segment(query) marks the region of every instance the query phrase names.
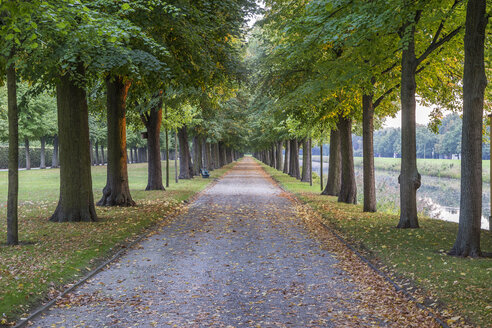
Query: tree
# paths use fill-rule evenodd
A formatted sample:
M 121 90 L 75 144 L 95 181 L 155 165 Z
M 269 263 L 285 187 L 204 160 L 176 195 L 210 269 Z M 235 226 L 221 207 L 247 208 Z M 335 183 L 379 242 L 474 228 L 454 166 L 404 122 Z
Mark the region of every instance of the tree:
M 482 146 L 482 128 L 484 97 L 485 88 L 487 84 L 484 61 L 484 52 L 485 32 L 489 17 L 486 13 L 486 0 L 469 0 L 467 6 L 465 35 L 464 39 L 465 51 L 465 56 L 463 82 L 463 119 L 461 181 L 460 212 L 458 234 L 452 249 L 448 252 L 452 255 L 478 257 L 482 255 L 480 245 L 482 182 L 482 160 L 481 156 Z

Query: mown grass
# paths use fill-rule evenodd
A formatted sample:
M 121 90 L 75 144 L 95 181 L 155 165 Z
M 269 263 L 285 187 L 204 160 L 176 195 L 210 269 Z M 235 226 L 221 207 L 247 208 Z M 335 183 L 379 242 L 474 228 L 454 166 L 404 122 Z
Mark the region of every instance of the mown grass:
M 445 254 L 451 248 L 455 239 L 458 225 L 454 223 L 419 217 L 421 229 L 395 229 L 399 216 L 385 213 L 362 213 L 362 206 L 338 203 L 336 197 L 320 196 L 318 185 L 310 187 L 308 183 L 303 183 L 269 167 L 264 166 L 267 172 L 287 190 L 297 195 L 300 200 L 308 204 L 321 214 L 325 223 L 339 231 L 351 244 L 356 246 L 372 260 L 379 263 L 390 274 L 402 279 L 406 279 L 446 304 L 445 308 L 451 311 L 450 316 L 464 316 L 478 326 L 489 327 L 492 320 L 492 259 L 475 259 L 451 257 Z M 481 245 L 483 251 L 492 252 L 492 232 L 482 231 Z
M 144 191 L 147 181 L 147 164 L 133 164 L 128 167 L 131 193 L 138 206 L 130 208 L 96 208 L 100 220 L 95 223 L 52 223 L 47 220 L 55 209 L 59 195 L 59 170 L 36 170 L 20 172 L 20 188 L 19 197 L 21 204 L 19 211 L 19 223 L 20 239 L 24 245 L 13 247 L 0 246 L 0 326 L 11 323 L 20 316 L 25 316 L 33 307 L 50 295 L 54 295 L 60 287 L 77 279 L 115 251 L 130 240 L 135 238 L 148 228 L 160 223 L 175 211 L 182 207 L 182 202 L 202 190 L 216 178 L 224 174 L 232 165 L 211 172 L 211 178 L 207 179 L 196 177 L 192 180 L 180 180 L 178 184 L 174 183 L 174 169 L 171 170 L 170 187 L 165 191 Z M 0 242 L 6 242 L 6 218 L 7 172 L 0 172 L 0 196 L 2 201 L 0 229 Z M 106 180 L 106 167 L 93 167 L 93 183 L 96 202 L 101 196 Z
M 461 160 L 435 159 L 417 159 L 417 166 L 421 175 L 461 179 Z M 401 160 L 400 158 L 374 158 L 375 170 L 384 170 L 400 172 Z M 483 182 L 490 182 L 490 160 L 482 160 L 483 176 Z M 354 157 L 354 165 L 357 167 L 362 167 L 362 157 Z M 319 156 L 313 156 L 313 160 L 319 161 Z M 324 163 L 328 163 L 328 156 L 324 157 Z

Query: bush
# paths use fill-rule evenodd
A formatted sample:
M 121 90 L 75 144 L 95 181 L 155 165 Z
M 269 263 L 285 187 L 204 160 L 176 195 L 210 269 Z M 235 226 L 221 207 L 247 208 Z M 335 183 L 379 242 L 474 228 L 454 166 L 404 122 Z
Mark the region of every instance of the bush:
M 32 148 L 31 146 L 30 150 L 31 166 L 32 168 L 40 166 L 40 160 L 41 148 Z M 0 147 L 0 169 L 8 169 L 8 147 Z M 19 168 L 25 168 L 26 164 L 26 156 L 24 147 L 19 147 Z M 52 159 L 53 149 L 49 148 L 45 148 L 45 153 L 46 167 L 50 167 L 52 163 Z

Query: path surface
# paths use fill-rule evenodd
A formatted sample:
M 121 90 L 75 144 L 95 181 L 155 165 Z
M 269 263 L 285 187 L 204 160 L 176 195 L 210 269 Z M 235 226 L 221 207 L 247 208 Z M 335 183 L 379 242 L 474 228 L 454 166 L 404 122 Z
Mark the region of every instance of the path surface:
M 356 326 L 390 325 L 366 312 L 358 313 L 358 289 L 347 274 L 336 266 L 337 260 L 314 239 L 296 216 L 292 203 L 251 158 L 245 158 L 228 174 L 196 200 L 185 214 L 180 215 L 156 234 L 152 235 L 55 307 L 36 321 L 33 327 L 312 327 L 353 326 L 352 324 L 342 325 L 333 316 L 356 318 L 361 323 Z

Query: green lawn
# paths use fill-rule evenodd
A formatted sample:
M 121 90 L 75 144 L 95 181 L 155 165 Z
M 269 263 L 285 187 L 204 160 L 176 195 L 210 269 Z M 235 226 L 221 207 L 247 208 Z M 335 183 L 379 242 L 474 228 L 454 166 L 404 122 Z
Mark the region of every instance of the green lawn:
M 211 182 L 225 173 L 233 164 L 212 172 L 210 180 L 197 177 L 192 180 L 180 180 L 178 184 L 174 183 L 174 169 L 171 170 L 171 185 L 166 191 L 143 191 L 147 183 L 147 164 L 133 164 L 128 166 L 131 193 L 138 206 L 130 208 L 96 208 L 100 220 L 96 223 L 51 223 L 46 219 L 54 212 L 59 194 L 59 170 L 44 170 L 20 171 L 20 201 L 19 222 L 20 238 L 24 245 L 13 247 L 0 246 L 0 326 L 23 316 L 48 295 L 53 295 L 64 285 L 77 279 L 117 250 L 119 245 L 135 238 L 147 228 L 163 223 L 167 217 L 182 207 L 182 201 L 202 190 Z M 1 204 L 0 241 L 6 242 L 6 216 L 7 172 L 0 172 L 0 190 Z M 96 201 L 102 195 L 101 191 L 106 182 L 106 167 L 93 167 L 93 182 Z
M 492 259 L 466 259 L 447 256 L 445 252 L 451 248 L 456 236 L 458 226 L 454 223 L 420 217 L 421 229 L 408 230 L 396 229 L 398 215 L 375 213 L 363 213 L 361 205 L 350 205 L 338 203 L 336 197 L 320 196 L 318 184 L 311 187 L 274 169 L 264 166 L 267 172 L 286 189 L 296 194 L 299 198 L 321 214 L 325 223 L 339 231 L 350 243 L 358 248 L 373 261 L 382 263 L 382 268 L 391 275 L 407 279 L 430 295 L 435 296 L 446 305 L 448 317 L 462 316 L 467 318 L 478 326 L 489 327 L 492 320 Z M 481 241 L 483 251 L 492 252 L 492 232 L 483 231 Z M 461 326 L 458 320 L 452 325 Z

